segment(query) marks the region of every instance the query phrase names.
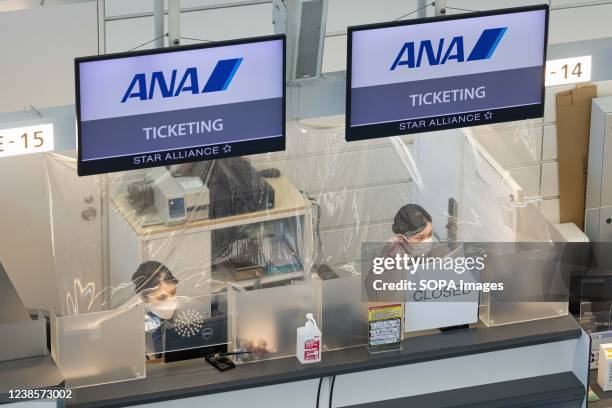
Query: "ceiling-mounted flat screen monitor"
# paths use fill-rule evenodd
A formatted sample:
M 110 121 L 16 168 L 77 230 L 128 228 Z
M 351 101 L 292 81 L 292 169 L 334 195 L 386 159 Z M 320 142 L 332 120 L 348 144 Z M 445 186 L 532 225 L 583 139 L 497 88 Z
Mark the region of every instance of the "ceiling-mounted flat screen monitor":
M 285 37 L 280 35 L 257 38 L 129 53 L 80 58 L 75 59 L 77 117 L 78 121 L 78 172 L 80 176 L 252 154 L 283 150 L 285 146 Z
M 544 81 L 547 39 L 548 5 L 534 6 L 388 23 L 349 27 L 348 34 L 346 140 L 350 141 L 542 117 L 544 108 Z

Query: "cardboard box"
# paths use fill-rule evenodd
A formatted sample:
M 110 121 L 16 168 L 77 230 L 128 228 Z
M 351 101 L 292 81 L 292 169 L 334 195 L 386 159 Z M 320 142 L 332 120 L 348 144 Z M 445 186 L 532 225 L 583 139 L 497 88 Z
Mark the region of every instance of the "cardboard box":
M 585 200 L 587 179 L 591 102 L 593 98 L 597 97 L 597 86 L 590 84 L 579 84 L 575 89 L 558 93 L 556 99 L 557 137 L 559 190 L 560 196 L 560 223 L 574 222 L 580 229 L 584 229 Z

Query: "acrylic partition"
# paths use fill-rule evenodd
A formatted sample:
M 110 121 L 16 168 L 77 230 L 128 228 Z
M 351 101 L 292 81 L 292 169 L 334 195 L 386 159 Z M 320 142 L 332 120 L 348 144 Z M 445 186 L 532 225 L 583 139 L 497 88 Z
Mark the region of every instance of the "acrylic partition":
M 145 320 L 144 309 L 141 305 L 126 309 L 121 309 L 68 316 L 51 315 L 51 335 L 52 355 L 66 381 L 66 386 L 71 388 L 130 380 L 146 377 L 144 324 Z
M 448 238 L 468 243 L 544 242 L 563 242 L 563 238 L 537 207 L 541 197 L 526 196 L 520 186 L 483 145 L 484 142 L 490 149 L 503 138 L 510 152 L 534 149 L 529 136 L 540 125 L 531 120 L 465 129 L 455 132 L 439 132 L 414 136 L 414 143 L 417 160 L 418 180 L 414 194 L 433 212 L 434 219 L 448 217 L 449 221 L 445 226 Z M 502 267 L 498 264 L 490 266 L 482 278 L 491 282 L 502 281 L 512 282 L 515 288 L 539 288 L 538 301 L 533 302 L 515 295 L 511 302 L 497 300 L 488 293 L 481 294 L 480 318 L 487 325 L 497 325 L 558 316 L 567 314 L 569 287 L 565 282 L 567 272 L 552 272 L 549 265 L 540 269 L 541 265 L 531 269 L 531 274 L 511 267 Z M 533 284 L 537 281 L 547 280 L 552 274 L 561 277 L 562 284 L 556 281 L 553 288 Z M 550 301 L 549 291 L 563 296 L 561 301 Z M 423 160 L 435 157 L 444 157 L 446 162 L 441 166 L 441 160 Z M 442 144 L 435 137 L 444 138 L 446 143 Z
M 537 196 L 526 196 L 518 185 L 488 151 L 483 146 L 481 141 L 491 148 L 497 136 L 513 140 L 509 145 L 510 154 L 524 154 L 535 148 L 532 143 L 532 132 L 539 126 L 527 121 L 488 126 L 467 131 L 468 136 L 475 142 L 470 147 L 484 159 L 475 161 L 472 177 L 466 177 L 464 185 L 464 198 L 476 200 L 486 199 L 498 216 L 492 218 L 480 217 L 480 214 L 473 214 L 473 220 L 486 225 L 487 235 L 480 234 L 485 229 L 468 227 L 474 233 L 469 241 L 489 243 L 494 256 L 490 257 L 482 280 L 490 282 L 506 282 L 503 296 L 491 292 L 481 294 L 480 318 L 487 326 L 493 326 L 560 316 L 568 314 L 569 288 L 569 265 L 557 259 L 537 259 L 541 257 L 553 257 L 564 251 L 564 238 L 539 210 L 538 205 L 541 198 Z M 528 243 L 555 243 L 555 245 L 532 245 Z M 483 195 L 487 189 L 495 193 Z M 506 245 L 513 242 L 518 245 Z
M 229 304 L 234 309 L 229 312 L 235 318 L 230 330 L 230 343 L 235 344 L 233 352 L 240 353 L 236 355 L 236 361 L 244 363 L 248 362 L 293 356 L 296 354 L 296 329 L 305 324 L 307 314 L 312 313 L 318 326 L 321 327 L 321 282 L 314 282 L 249 291 L 239 291 L 234 293 Z
M 542 243 L 495 243 L 482 245 L 486 250 L 486 267 L 483 281 L 504 285 L 504 290 L 500 292 L 492 291 L 481 294 L 480 318 L 487 326 L 494 326 L 567 315 L 569 302 L 570 280 L 573 264 L 567 259 L 571 250 L 565 243 L 556 242 Z
M 323 280 L 321 285 L 322 295 L 322 318 L 323 350 L 327 351 L 351 347 L 368 345 L 368 307 L 373 303 L 362 301 L 361 287 L 362 283 L 360 276 L 353 275 L 335 279 Z

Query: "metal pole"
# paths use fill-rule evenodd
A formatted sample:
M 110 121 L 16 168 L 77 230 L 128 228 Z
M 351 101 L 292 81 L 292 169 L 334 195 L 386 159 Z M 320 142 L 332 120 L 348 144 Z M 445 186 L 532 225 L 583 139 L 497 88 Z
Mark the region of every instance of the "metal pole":
M 417 18 L 425 18 L 427 15 L 427 0 L 417 0 Z
M 156 38 L 154 45 L 155 48 L 163 48 L 164 46 L 164 0 L 154 0 L 154 15 L 153 13 L 154 21 L 154 38 Z
M 168 0 L 168 26 L 169 46 L 176 46 L 180 45 L 180 0 Z
M 111 282 L 110 276 L 109 249 L 109 227 L 108 223 L 109 219 L 108 180 L 108 175 L 103 175 L 100 180 L 101 182 L 99 194 L 100 204 L 100 222 L 101 260 L 101 283 L 102 289 L 110 288 Z M 98 31 L 98 55 L 106 54 L 106 29 L 105 0 L 97 0 L 97 7 Z M 106 310 L 111 308 L 110 301 L 102 305 L 102 309 Z
M 435 16 L 441 16 L 446 15 L 446 9 L 447 1 L 445 0 L 435 0 L 434 7 L 435 5 Z
M 98 24 L 97 23 L 98 30 L 98 54 L 102 55 L 106 53 L 106 45 L 105 38 L 106 40 L 105 27 L 106 23 L 105 6 L 105 0 L 97 0 L 97 16 Z

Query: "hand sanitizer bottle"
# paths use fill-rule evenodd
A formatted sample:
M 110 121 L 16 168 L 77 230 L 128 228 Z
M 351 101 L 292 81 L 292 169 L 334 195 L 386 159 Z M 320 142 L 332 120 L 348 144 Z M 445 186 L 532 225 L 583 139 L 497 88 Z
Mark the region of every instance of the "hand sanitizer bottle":
M 307 320 L 304 326 L 297 328 L 297 343 L 296 347 L 298 360 L 303 364 L 319 362 L 321 361 L 321 332 L 317 326 L 312 313 L 306 314 Z

